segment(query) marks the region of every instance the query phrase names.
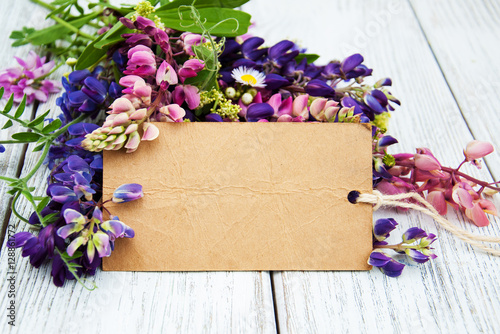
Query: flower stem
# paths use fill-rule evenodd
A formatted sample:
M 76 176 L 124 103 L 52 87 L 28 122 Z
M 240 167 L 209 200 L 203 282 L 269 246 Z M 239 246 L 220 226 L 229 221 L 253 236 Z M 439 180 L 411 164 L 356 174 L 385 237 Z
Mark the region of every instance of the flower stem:
M 22 192 L 18 191 L 15 196 L 12 202 L 11 207 L 12 211 L 16 217 L 20 219 L 20 220 L 24 222 L 29 223 L 29 222 L 27 219 L 17 212 L 16 207 L 17 201 L 21 194 L 21 193 Z
M 92 41 L 94 40 L 94 37 L 88 34 L 83 32 L 77 28 L 68 23 L 62 19 L 54 15 L 51 15 L 50 18 L 51 18 L 57 22 L 64 26 L 78 35 Z
M 30 0 L 30 1 L 39 5 L 51 11 L 55 10 L 56 8 L 56 7 L 49 4 L 41 0 Z

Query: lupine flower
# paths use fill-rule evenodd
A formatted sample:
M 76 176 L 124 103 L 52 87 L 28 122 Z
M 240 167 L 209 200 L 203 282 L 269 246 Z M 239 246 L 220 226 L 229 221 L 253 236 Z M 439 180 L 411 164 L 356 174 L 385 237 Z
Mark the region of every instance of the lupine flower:
M 45 62 L 45 57 L 40 58 L 34 51 L 30 51 L 26 60 L 15 57 L 21 68 L 17 67 L 9 68 L 0 72 L 0 87 L 4 87 L 6 94 L 4 96 L 9 97 L 12 93 L 14 96 L 14 101 L 19 104 L 22 100 L 24 95 L 26 95 L 26 103 L 30 104 L 37 100 L 45 103 L 51 93 L 56 93 L 60 91 L 60 84 L 56 81 L 45 79 L 47 75 L 51 72 L 55 65 L 54 61 Z
M 396 227 L 398 224 L 394 219 L 390 218 L 386 219 L 379 219 L 374 223 L 373 228 L 373 234 L 376 240 L 381 241 L 385 240 Z
M 200 35 L 192 33 L 187 32 L 182 34 L 181 34 L 180 38 L 183 43 L 183 48 L 187 55 L 191 56 L 195 56 L 195 54 L 192 49 L 192 46 L 199 45 L 206 42 L 206 39 Z
M 205 66 L 205 65 L 203 61 L 198 59 L 188 59 L 182 66 L 179 70 L 178 73 L 181 82 L 184 82 L 186 78 L 196 77 L 199 71 L 200 72 Z
M 494 150 L 492 143 L 475 140 L 467 144 L 466 148 L 464 151 L 464 155 L 466 159 L 466 161 L 473 161 L 482 158 L 487 155 L 493 152 Z
M 397 277 L 401 275 L 405 265 L 396 261 L 390 257 L 386 255 L 383 251 L 379 250 L 373 250 L 367 263 L 373 266 L 378 268 L 386 275 L 390 277 Z
M 252 122 L 256 122 L 262 119 L 264 119 L 270 117 L 274 115 L 274 109 L 269 104 L 265 103 L 254 103 L 248 107 L 246 115 L 247 121 Z
M 179 106 L 186 102 L 189 108 L 189 109 L 193 110 L 199 106 L 200 102 L 200 97 L 198 88 L 196 86 L 188 85 L 177 85 L 172 94 L 172 98 L 174 103 L 179 105 Z
M 141 185 L 132 183 L 133 184 L 125 184 L 120 186 L 114 191 L 112 201 L 116 203 L 123 203 L 139 199 L 143 197 L 144 196 Z
M 141 76 L 150 76 L 156 74 L 156 65 L 155 56 L 151 49 L 143 45 L 138 45 L 128 50 L 128 61 L 126 71 L 125 69 L 124 74 L 131 74 Z

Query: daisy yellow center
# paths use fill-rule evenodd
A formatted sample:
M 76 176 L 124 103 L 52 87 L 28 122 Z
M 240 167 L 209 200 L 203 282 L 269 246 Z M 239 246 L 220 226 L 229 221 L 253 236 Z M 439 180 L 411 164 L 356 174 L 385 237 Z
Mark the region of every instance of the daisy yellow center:
M 250 74 L 245 74 L 241 76 L 241 80 L 248 83 L 248 84 L 253 85 L 257 83 L 257 79 L 252 75 Z

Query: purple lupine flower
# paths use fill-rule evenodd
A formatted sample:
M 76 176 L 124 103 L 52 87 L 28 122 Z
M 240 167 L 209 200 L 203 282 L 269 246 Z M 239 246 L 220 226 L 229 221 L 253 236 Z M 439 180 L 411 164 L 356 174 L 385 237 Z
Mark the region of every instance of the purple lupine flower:
M 241 45 L 241 51 L 244 57 L 253 61 L 255 61 L 263 56 L 267 53 L 268 49 L 266 48 L 258 48 L 264 43 L 264 39 L 263 39 L 259 37 L 252 37 L 248 39 Z
M 417 227 L 411 227 L 413 228 L 409 228 L 402 236 L 404 244 L 405 243 L 412 243 L 416 241 L 416 239 L 420 239 L 428 236 L 426 232 L 422 229 Z
M 248 122 L 256 122 L 262 119 L 265 119 L 274 115 L 274 111 L 273 107 L 266 103 L 254 103 L 249 106 L 247 110 L 246 117 Z
M 374 223 L 373 228 L 373 232 L 374 236 L 378 241 L 382 241 L 389 237 L 390 233 L 391 232 L 395 229 L 398 224 L 393 218 L 381 218 L 383 219 L 379 219 Z
M 307 84 L 305 88 L 306 93 L 312 96 L 317 96 L 328 97 L 334 94 L 335 92 L 333 88 L 331 87 L 326 83 L 325 82 L 318 79 L 314 79 L 307 83 Z
M 390 277 L 396 277 L 400 276 L 405 266 L 405 265 L 396 261 L 387 255 L 383 252 L 379 250 L 374 250 L 370 255 L 368 262 L 372 266 L 377 267 L 386 275 Z
M 223 122 L 222 116 L 218 114 L 215 113 L 211 113 L 205 116 L 205 121 L 208 122 Z
M 0 153 L 4 153 L 5 151 L 5 147 L 4 146 L 0 144 Z
M 142 185 L 133 183 L 129 184 L 124 184 L 120 186 L 114 191 L 112 201 L 116 203 L 123 203 L 139 199 L 143 197 L 144 195 L 142 188 Z
M 49 94 L 59 92 L 60 88 L 60 84 L 56 81 L 49 80 L 45 78 L 55 66 L 54 61 L 45 62 L 45 57 L 40 58 L 34 51 L 30 51 L 25 61 L 15 56 L 15 58 L 21 67 L 9 68 L 0 72 L 0 86 L 4 88 L 6 93 L 5 98 L 13 94 L 15 103 L 20 103 L 26 94 L 26 103 L 30 104 L 36 100 L 43 102 L 47 101 Z
M 277 43 L 273 46 L 268 49 L 268 56 L 272 63 L 278 66 L 283 66 L 287 63 L 295 58 L 299 54 L 299 50 L 293 50 L 295 44 L 288 40 L 284 40 Z

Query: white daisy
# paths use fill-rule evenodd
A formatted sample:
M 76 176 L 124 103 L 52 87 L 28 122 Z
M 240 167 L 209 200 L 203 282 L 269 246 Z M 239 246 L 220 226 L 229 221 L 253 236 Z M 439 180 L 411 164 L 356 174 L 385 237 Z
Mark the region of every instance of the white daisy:
M 235 68 L 232 72 L 232 77 L 238 82 L 242 84 L 247 85 L 254 87 L 261 88 L 265 87 L 264 81 L 265 79 L 265 75 L 257 70 L 251 68 L 247 68 L 243 66 L 239 66 L 241 67 Z

